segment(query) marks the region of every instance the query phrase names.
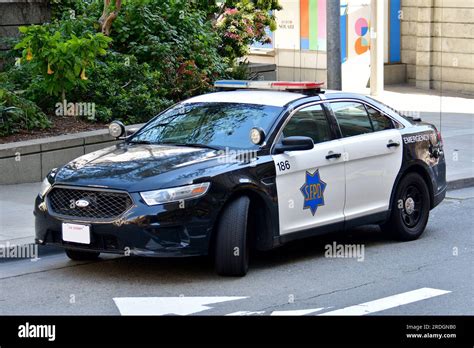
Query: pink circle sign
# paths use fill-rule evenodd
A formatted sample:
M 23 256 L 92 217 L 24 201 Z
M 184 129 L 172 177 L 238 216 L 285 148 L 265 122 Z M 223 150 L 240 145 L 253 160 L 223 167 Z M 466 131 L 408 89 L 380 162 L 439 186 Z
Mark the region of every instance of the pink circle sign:
M 368 23 L 366 19 L 361 17 L 361 18 L 358 19 L 355 24 L 355 28 L 356 34 L 360 36 L 364 36 L 368 31 Z

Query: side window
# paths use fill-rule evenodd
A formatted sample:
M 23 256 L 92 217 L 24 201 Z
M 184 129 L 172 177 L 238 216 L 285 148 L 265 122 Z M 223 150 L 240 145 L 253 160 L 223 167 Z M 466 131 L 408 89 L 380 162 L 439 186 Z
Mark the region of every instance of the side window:
M 367 105 L 366 104 L 367 111 L 368 113 L 374 129 L 374 131 L 379 131 L 383 130 L 392 129 L 394 128 L 394 124 L 392 120 L 388 117 L 379 111 Z
M 315 144 L 331 140 L 331 134 L 328 122 L 326 118 L 325 113 L 321 105 L 315 105 L 302 109 L 294 114 L 283 130 L 283 137 L 296 136 L 304 136 L 312 138 Z
M 343 136 L 344 137 L 348 137 L 373 132 L 372 126 L 366 110 L 364 105 L 360 103 L 356 102 L 332 102 L 331 105 L 336 117 Z

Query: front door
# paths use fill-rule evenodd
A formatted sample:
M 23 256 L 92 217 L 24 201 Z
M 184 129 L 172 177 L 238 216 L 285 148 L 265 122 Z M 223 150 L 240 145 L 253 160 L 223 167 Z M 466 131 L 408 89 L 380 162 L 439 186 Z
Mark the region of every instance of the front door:
M 312 138 L 315 144 L 314 149 L 302 151 L 291 151 L 273 156 L 276 169 L 276 180 L 278 200 L 280 235 L 313 228 L 344 221 L 345 179 L 345 171 L 343 157 L 343 145 L 341 140 L 332 140 L 329 124 L 324 110 L 320 104 L 315 104 L 301 109 L 295 112 L 284 128 L 281 137 L 296 136 L 306 136 Z

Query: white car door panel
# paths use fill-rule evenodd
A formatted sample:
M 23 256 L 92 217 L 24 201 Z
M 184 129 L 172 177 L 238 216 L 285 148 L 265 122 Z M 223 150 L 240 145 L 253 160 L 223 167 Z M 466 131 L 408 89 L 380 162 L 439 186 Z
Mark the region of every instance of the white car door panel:
M 277 188 L 280 231 L 280 235 L 321 226 L 345 220 L 343 214 L 345 195 L 343 148 L 341 140 L 333 140 L 327 142 L 316 144 L 312 150 L 298 151 L 293 151 L 273 156 L 276 169 L 276 182 Z M 340 158 L 325 158 L 329 154 L 341 154 Z
M 345 218 L 347 220 L 388 210 L 390 202 L 391 193 L 402 163 L 402 138 L 400 133 L 397 129 L 392 129 L 345 138 L 342 141 L 344 145 L 344 150 L 346 154 L 346 201 L 344 211 Z M 386 147 L 390 143 L 399 145 Z

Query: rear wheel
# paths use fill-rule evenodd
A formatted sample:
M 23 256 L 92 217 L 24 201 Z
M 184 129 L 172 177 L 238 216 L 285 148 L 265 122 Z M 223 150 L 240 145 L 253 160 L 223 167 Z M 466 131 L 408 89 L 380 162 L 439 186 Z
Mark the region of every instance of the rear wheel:
M 67 256 L 72 260 L 80 261 L 89 260 L 95 260 L 99 257 L 100 253 L 101 252 L 89 251 L 83 251 L 68 249 L 65 250 Z
M 248 272 L 249 258 L 249 248 L 247 226 L 248 228 L 248 211 L 250 203 L 250 199 L 246 196 L 242 196 L 229 203 L 224 209 L 218 223 L 215 247 L 215 265 L 216 271 L 219 275 L 228 276 L 243 276 Z
M 418 239 L 424 231 L 428 221 L 430 208 L 430 199 L 428 187 L 422 177 L 416 173 L 409 173 L 401 180 L 396 190 L 390 218 L 382 227 L 394 237 L 400 240 L 406 241 Z

